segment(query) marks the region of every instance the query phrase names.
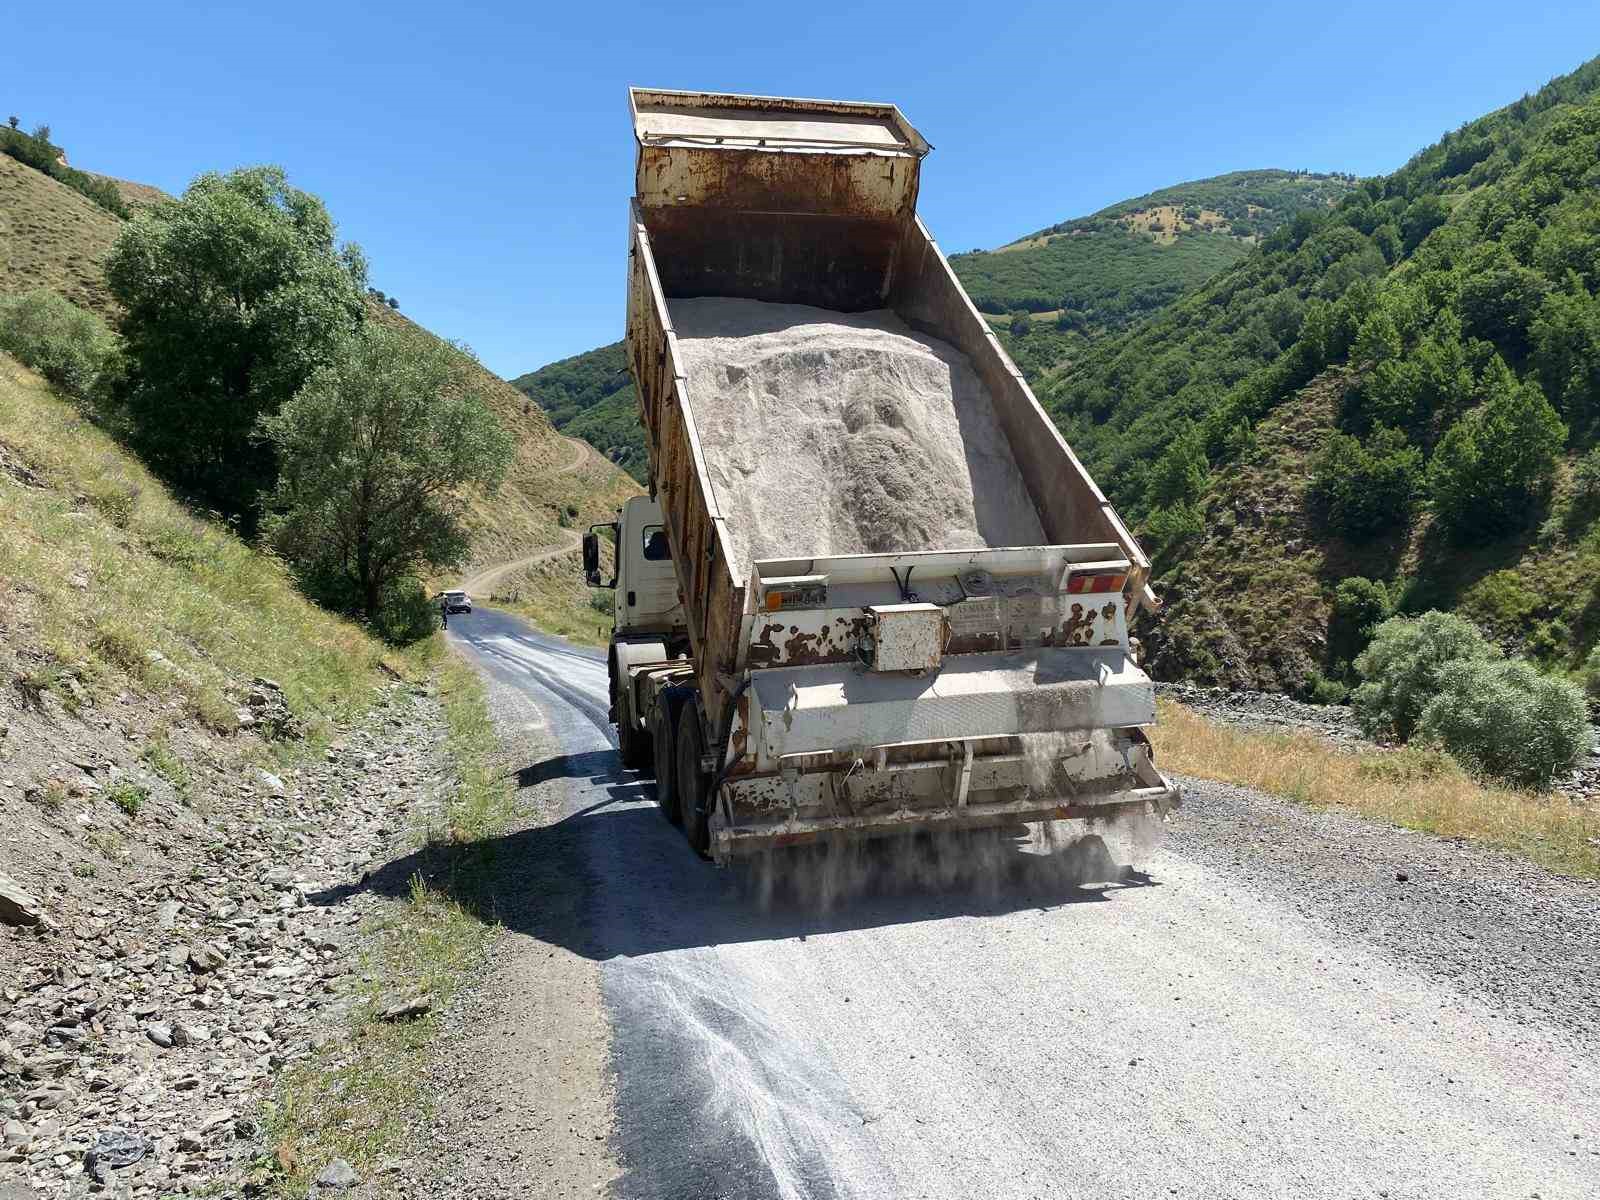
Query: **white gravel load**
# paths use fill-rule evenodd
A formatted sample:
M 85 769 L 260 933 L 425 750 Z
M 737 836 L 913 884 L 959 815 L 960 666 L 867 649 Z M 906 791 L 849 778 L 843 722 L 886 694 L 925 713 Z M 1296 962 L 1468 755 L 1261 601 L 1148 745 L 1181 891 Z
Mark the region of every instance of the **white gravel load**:
M 747 578 L 751 562 L 763 559 L 1044 544 L 1047 538 L 988 394 L 964 354 L 939 339 L 916 334 L 889 310 L 845 314 L 806 306 L 714 297 L 673 300 L 668 304 L 688 378 L 689 400 L 711 480 L 728 521 L 735 578 Z

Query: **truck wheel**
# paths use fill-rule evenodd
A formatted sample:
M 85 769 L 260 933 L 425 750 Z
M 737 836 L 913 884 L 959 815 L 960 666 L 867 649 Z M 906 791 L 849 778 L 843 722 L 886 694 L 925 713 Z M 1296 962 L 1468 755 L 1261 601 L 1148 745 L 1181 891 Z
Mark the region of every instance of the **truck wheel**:
M 700 769 L 704 750 L 704 741 L 698 716 L 692 705 L 685 705 L 678 721 L 677 766 L 677 797 L 680 821 L 692 848 L 703 857 L 707 855 L 709 847 L 709 804 L 710 778 Z
M 678 820 L 676 773 L 676 714 L 681 704 L 669 688 L 658 696 L 652 715 L 651 729 L 655 761 L 657 765 L 656 778 L 656 799 L 662 815 L 675 825 Z

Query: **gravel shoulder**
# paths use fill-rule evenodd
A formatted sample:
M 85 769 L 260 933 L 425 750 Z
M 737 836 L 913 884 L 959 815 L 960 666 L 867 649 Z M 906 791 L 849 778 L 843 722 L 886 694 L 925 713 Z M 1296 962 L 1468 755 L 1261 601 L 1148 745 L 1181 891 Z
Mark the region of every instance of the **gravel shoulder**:
M 1330 937 L 1362 943 L 1401 968 L 1479 998 L 1518 1024 L 1545 1023 L 1594 1055 L 1600 1047 L 1600 883 L 1554 875 L 1519 858 L 1466 843 L 1379 824 L 1332 810 L 1318 810 L 1245 788 L 1185 778 L 1185 806 L 1168 831 L 1167 850 L 1236 880 L 1244 887 L 1316 924 Z
M 577 854 L 561 823 L 568 810 L 572 781 L 610 770 L 605 762 L 571 762 L 563 757 L 549 716 L 522 690 L 500 675 L 485 672 L 489 706 L 517 784 L 518 817 L 496 842 L 478 890 L 495 899 L 484 917 L 503 925 L 482 975 L 444 1014 L 427 1081 L 438 1104 L 406 1196 L 461 1199 L 591 1197 L 601 1194 L 619 1173 L 610 1150 L 614 1102 L 610 1033 L 602 1006 L 599 963 L 579 952 L 596 882 L 577 869 Z M 538 937 L 533 929 L 560 929 L 560 936 Z

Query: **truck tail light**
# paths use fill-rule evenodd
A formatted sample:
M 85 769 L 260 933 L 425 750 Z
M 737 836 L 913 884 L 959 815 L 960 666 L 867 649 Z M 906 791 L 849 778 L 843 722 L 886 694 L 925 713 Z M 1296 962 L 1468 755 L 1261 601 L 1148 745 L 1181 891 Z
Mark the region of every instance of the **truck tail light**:
M 1101 594 L 1122 591 L 1126 582 L 1126 572 L 1077 572 L 1070 574 L 1066 590 L 1070 594 Z

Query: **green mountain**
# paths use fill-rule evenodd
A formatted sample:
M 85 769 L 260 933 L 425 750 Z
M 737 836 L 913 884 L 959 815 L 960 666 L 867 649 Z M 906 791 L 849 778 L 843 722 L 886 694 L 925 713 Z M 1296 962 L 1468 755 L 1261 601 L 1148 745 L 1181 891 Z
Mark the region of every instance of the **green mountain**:
M 1038 384 L 1103 333 L 1122 328 L 1176 300 L 1249 252 L 1254 241 L 1302 211 L 1326 209 L 1356 186 L 1351 176 L 1267 170 L 1242 172 L 1181 184 L 1116 204 L 1087 217 L 1059 223 L 992 252 L 978 251 L 952 256 L 952 264 L 983 312 L 1002 315 L 998 325 L 1003 341 L 1031 382 Z M 648 463 L 620 342 L 557 362 L 511 381 L 542 408 L 560 432 L 585 439 L 642 482 Z
M 640 482 L 646 482 L 648 460 L 642 428 L 638 421 L 636 393 L 626 365 L 622 342 L 616 342 L 554 363 L 510 380 L 512 385 L 539 405 L 559 432 L 585 440 Z
M 1043 386 L 1041 399 L 1124 514 L 1138 521 L 1155 555 L 1169 610 L 1145 632 L 1157 674 L 1304 691 L 1345 669 L 1351 641 L 1333 597 L 1339 581 L 1357 574 L 1384 584 L 1379 606 L 1454 608 L 1489 628 L 1506 644 L 1568 669 L 1600 638 L 1600 452 L 1594 451 L 1600 398 L 1600 59 L 1440 139 L 1390 176 L 1365 181 L 1328 212 L 1305 211 L 1267 236 L 1247 257 L 1147 321 L 1097 342 Z

